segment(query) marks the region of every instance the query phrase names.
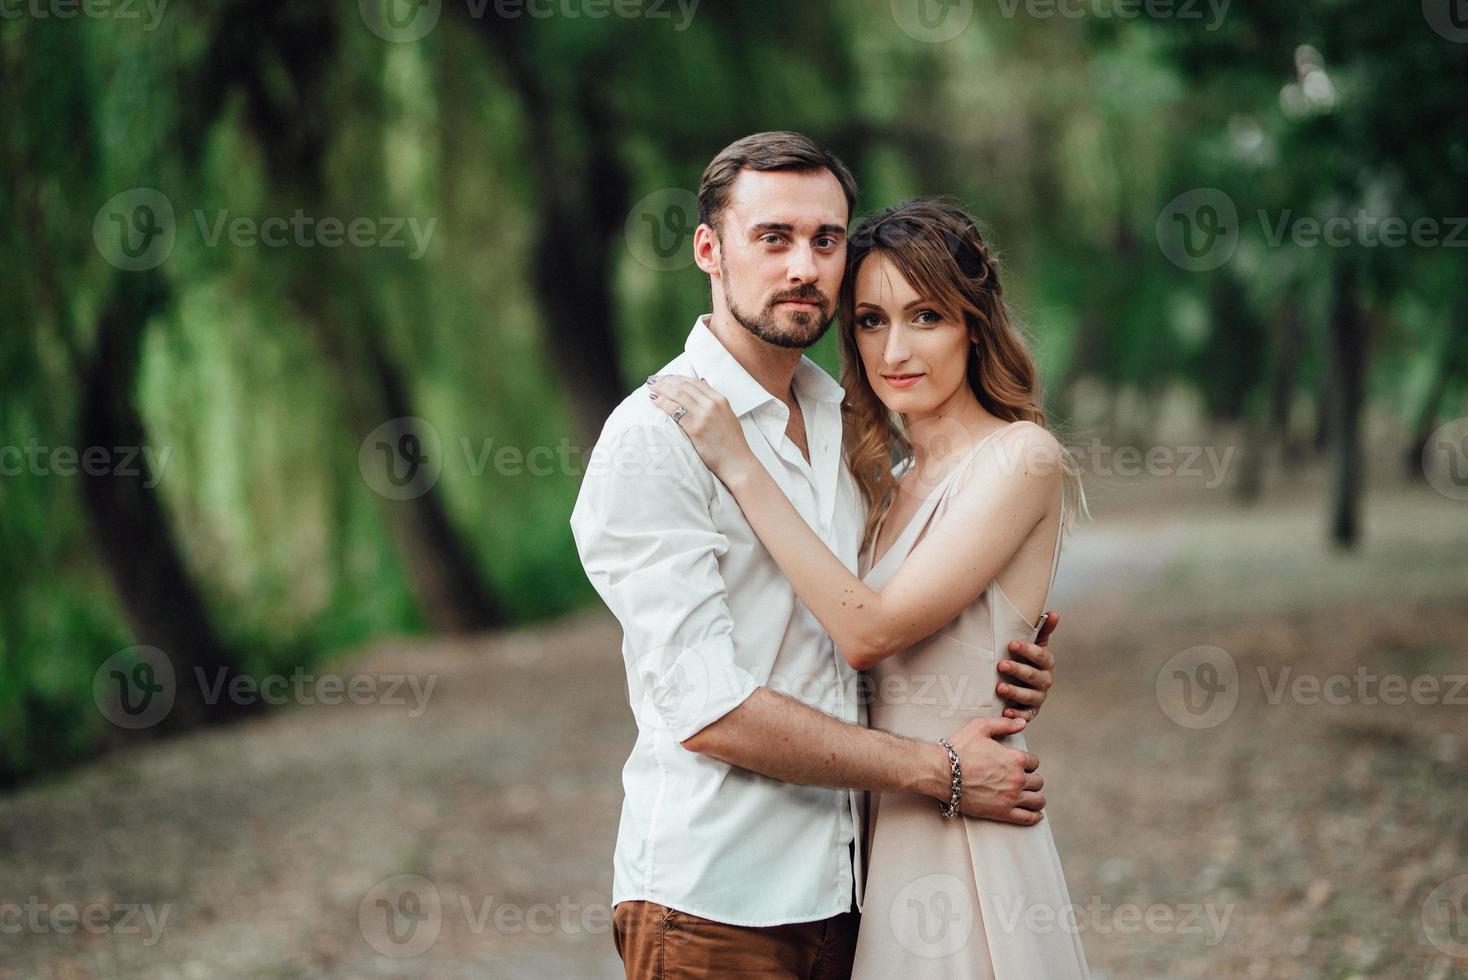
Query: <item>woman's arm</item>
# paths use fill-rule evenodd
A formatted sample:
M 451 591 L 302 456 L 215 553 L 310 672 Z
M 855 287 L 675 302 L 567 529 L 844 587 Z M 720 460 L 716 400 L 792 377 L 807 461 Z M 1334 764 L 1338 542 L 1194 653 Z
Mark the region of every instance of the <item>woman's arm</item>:
M 940 522 L 941 533 L 930 529 L 879 592 L 850 572 L 803 519 L 762 465 L 741 461 L 719 476 L 734 494 L 747 519 L 805 603 L 830 634 L 853 668 L 863 670 L 935 632 L 972 603 L 1007 565 L 1059 495 L 1059 448 L 1052 436 L 1039 426 L 1021 425 L 996 437 L 990 445 L 997 462 L 982 453 L 967 481 Z
M 809 526 L 748 447 L 740 427 L 712 389 L 697 388 L 686 378 L 663 378 L 652 386 L 688 407 L 694 417 L 683 419 L 685 429 L 704 459 L 735 496 L 746 518 L 799 595 L 855 669 L 864 669 L 932 634 L 974 601 L 1006 565 L 1060 496 L 1060 447 L 1052 435 L 1039 425 L 1019 424 L 995 437 L 942 519 L 942 532 L 926 534 L 880 593 L 849 571 Z

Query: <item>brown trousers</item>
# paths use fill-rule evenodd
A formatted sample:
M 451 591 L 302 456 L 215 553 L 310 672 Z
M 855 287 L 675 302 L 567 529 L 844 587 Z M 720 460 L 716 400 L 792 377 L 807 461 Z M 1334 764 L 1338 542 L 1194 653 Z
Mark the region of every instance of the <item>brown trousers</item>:
M 823 920 L 766 927 L 747 927 L 722 924 L 645 900 L 629 900 L 618 903 L 613 910 L 614 941 L 629 980 L 702 980 L 708 978 L 785 978 L 804 980 L 849 980 L 855 952 L 859 914 L 853 910 Z

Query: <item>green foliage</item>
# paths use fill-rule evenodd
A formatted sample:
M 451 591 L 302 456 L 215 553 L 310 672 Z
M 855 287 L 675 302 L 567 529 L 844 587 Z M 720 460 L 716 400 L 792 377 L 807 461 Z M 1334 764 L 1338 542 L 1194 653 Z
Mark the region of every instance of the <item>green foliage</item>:
M 1467 213 L 1468 127 L 1462 95 L 1467 53 L 1407 13 L 1361 2 L 1233 4 L 1216 32 L 1193 22 L 1036 18 L 980 3 L 971 26 L 952 42 L 925 44 L 896 29 L 887 0 L 705 2 L 684 32 L 663 21 L 561 17 L 500 25 L 535 76 L 528 92 L 486 27 L 451 12 L 421 41 L 388 44 L 364 28 L 355 2 L 334 5 L 320 91 L 322 173 L 315 217 L 412 217 L 435 225 L 421 259 L 401 249 L 238 246 L 208 237 L 220 219 L 291 217 L 300 188 L 283 189 L 268 161 L 287 148 L 264 139 L 240 85 L 209 107 L 197 95 L 221 54 L 258 60 L 256 81 L 275 103 L 306 113 L 297 63 L 228 39 L 241 4 L 171 9 L 155 32 L 101 19 L 11 18 L 0 31 L 0 79 L 11 109 L 0 145 L 0 316 L 0 447 L 76 445 L 82 366 L 93 355 L 99 306 L 117 274 L 92 244 L 92 220 L 105 200 L 130 187 L 159 188 L 177 213 L 177 244 L 163 267 L 173 300 L 145 329 L 133 396 L 153 449 L 169 454 L 158 484 L 181 552 L 225 638 L 251 671 L 289 671 L 387 634 L 427 628 L 391 526 L 395 513 L 359 473 L 360 420 L 351 407 L 361 362 L 335 358 L 301 300 L 303 284 L 327 298 L 348 342 L 374 346 L 403 375 L 414 412 L 432 423 L 444 447 L 437 489 L 453 527 L 512 622 L 558 615 L 590 599 L 566 524 L 587 447 L 573 432 L 575 413 L 534 280 L 549 148 L 572 160 L 604 150 L 603 170 L 626 174 L 628 203 L 668 187 L 694 190 L 705 162 L 731 139 L 758 129 L 799 128 L 832 145 L 862 182 L 861 214 L 918 193 L 956 196 L 978 216 L 1001 254 L 1008 295 L 1031 333 L 1055 406 L 1068 416 L 1078 380 L 1116 391 L 1191 387 L 1223 421 L 1249 414 L 1276 367 L 1280 304 L 1296 300 L 1307 340 L 1293 377 L 1302 394 L 1320 389 L 1330 252 L 1271 243 L 1254 212 L 1330 215 L 1363 205 L 1379 213 L 1446 218 Z M 0 775 L 43 770 L 84 753 L 108 733 L 91 703 L 91 674 L 110 653 L 133 643 L 126 615 L 99 559 L 76 477 L 25 472 L 0 478 Z M 1461 259 L 1449 249 L 1402 248 L 1371 253 L 1366 287 L 1381 350 L 1370 379 L 1372 396 L 1412 413 L 1464 308 Z M 708 300 L 708 281 L 692 266 L 660 273 L 636 261 L 619 227 L 603 242 L 614 309 L 612 330 L 627 391 L 673 355 Z M 1165 260 L 1155 235 L 1159 214 L 1171 197 L 1195 187 L 1219 188 L 1240 205 L 1239 253 L 1221 270 L 1187 273 Z M 833 332 L 810 355 L 834 374 L 839 369 Z M 526 463 L 537 446 L 557 461 L 539 476 Z

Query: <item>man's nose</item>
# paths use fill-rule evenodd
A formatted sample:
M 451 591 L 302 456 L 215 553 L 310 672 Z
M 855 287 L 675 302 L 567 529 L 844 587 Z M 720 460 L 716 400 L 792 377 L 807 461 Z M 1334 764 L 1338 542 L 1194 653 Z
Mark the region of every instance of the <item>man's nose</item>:
M 818 277 L 818 270 L 813 249 L 808 243 L 796 247 L 791 256 L 787 273 L 791 282 L 806 283 L 814 282 Z

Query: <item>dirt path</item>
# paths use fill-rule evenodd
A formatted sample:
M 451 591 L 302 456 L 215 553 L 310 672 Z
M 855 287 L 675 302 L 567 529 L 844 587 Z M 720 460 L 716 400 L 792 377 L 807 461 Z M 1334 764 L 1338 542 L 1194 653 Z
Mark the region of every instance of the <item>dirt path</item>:
M 1468 529 L 1461 505 L 1415 490 L 1373 500 L 1366 552 L 1350 560 L 1323 555 L 1314 504 L 1246 513 L 1219 503 L 1116 511 L 1069 544 L 1054 605 L 1063 611 L 1058 689 L 1030 741 L 1045 762 L 1051 818 L 1087 951 L 1098 978 L 1456 976 L 1444 922 L 1431 918 L 1433 888 L 1468 872 L 1468 705 L 1448 704 L 1446 680 L 1468 673 Z M 404 688 L 401 704 L 292 707 L 242 727 L 127 752 L 0 800 L 0 978 L 620 977 L 609 929 L 610 856 L 621 797 L 619 771 L 633 737 L 613 620 L 595 611 L 546 628 L 458 643 L 384 643 L 333 669 L 383 679 L 408 671 L 433 686 L 424 711 Z M 1170 684 L 1180 652 L 1203 645 L 1221 648 L 1237 670 L 1234 708 L 1210 727 L 1194 729 Z M 1301 676 L 1354 678 L 1363 672 L 1443 681 L 1435 702 L 1388 705 L 1354 682 L 1343 704 L 1315 702 L 1290 686 Z M 387 907 L 403 931 L 389 936 Z

